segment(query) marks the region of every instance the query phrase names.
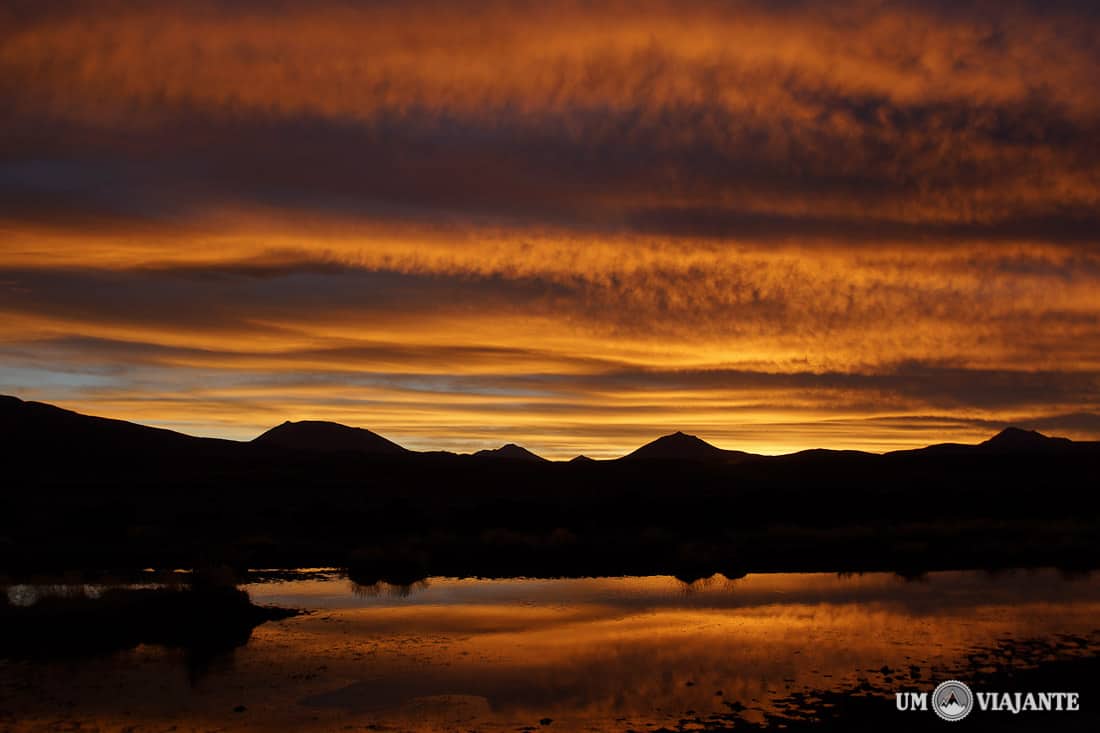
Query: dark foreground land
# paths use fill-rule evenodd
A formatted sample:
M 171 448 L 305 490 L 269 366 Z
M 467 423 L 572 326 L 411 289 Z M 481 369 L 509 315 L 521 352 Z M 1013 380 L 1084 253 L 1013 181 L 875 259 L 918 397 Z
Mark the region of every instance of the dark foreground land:
M 795 731 L 929 731 L 949 723 L 939 720 L 931 709 L 898 711 L 893 697 L 897 691 L 930 692 L 936 682 L 954 678 L 964 679 L 974 692 L 1005 692 L 1076 691 L 1082 700 L 1078 711 L 982 711 L 976 706 L 966 718 L 953 722 L 969 731 L 1096 731 L 1100 725 L 1100 708 L 1096 704 L 1097 682 L 1100 678 L 1100 633 L 1094 633 L 1090 638 L 1066 636 L 1049 639 L 1005 640 L 993 646 L 973 649 L 958 669 L 934 670 L 931 676 L 917 667 L 865 671 L 864 678 L 851 688 L 798 692 L 778 701 L 779 709 L 765 713 L 763 722 L 745 719 L 746 704 L 729 702 L 730 713 L 682 719 L 675 728 L 648 729 L 660 733 L 669 733 L 673 730 L 720 731 L 782 730 Z
M 92 596 L 81 586 L 18 604 L 6 594 L 0 596 L 0 660 L 53 661 L 108 654 L 132 650 L 140 645 L 155 645 L 181 651 L 191 680 L 200 678 L 212 663 L 247 643 L 256 627 L 266 622 L 284 619 L 299 614 L 296 610 L 254 605 L 246 592 L 229 585 L 205 585 L 200 582 L 178 587 L 110 588 Z
M 549 462 L 514 446 L 473 455 L 411 452 L 368 431 L 325 423 L 287 423 L 248 443 L 199 438 L 0 397 L 0 572 L 13 576 L 33 571 L 230 565 L 236 567 L 349 566 L 357 580 L 406 582 L 428 575 L 532 575 L 671 574 L 686 578 L 771 570 L 889 570 L 914 573 L 941 568 L 1026 566 L 1095 567 L 1100 561 L 1100 443 L 1078 443 L 1011 428 L 978 446 L 946 445 L 886 454 L 818 450 L 773 458 L 717 449 L 690 435 L 668 435 L 617 461 Z

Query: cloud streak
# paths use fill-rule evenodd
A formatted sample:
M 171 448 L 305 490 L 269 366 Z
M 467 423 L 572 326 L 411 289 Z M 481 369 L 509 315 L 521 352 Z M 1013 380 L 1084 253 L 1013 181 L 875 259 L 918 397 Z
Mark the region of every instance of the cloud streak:
M 0 142 L 0 388 L 84 408 L 237 436 L 289 417 L 334 416 L 412 441 L 478 447 L 491 427 L 554 454 L 576 449 L 611 453 L 654 431 L 689 427 L 768 451 L 813 445 L 895 447 L 927 440 L 933 424 L 953 437 L 974 437 L 997 423 L 1020 420 L 1083 437 L 1098 436 L 1100 351 L 1100 102 L 1085 81 L 1100 74 L 1099 17 L 1087 3 L 613 3 L 387 3 L 327 1 L 308 6 L 278 3 L 10 3 L 1 11 L 0 98 L 6 110 Z

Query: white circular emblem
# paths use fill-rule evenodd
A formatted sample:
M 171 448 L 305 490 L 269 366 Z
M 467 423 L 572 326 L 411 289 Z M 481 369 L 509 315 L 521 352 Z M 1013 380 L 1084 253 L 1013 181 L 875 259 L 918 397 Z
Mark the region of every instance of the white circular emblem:
M 932 695 L 932 704 L 934 712 L 942 719 L 948 721 L 957 721 L 963 719 L 971 712 L 974 702 L 973 694 L 967 685 L 957 680 L 948 680 L 938 685 Z

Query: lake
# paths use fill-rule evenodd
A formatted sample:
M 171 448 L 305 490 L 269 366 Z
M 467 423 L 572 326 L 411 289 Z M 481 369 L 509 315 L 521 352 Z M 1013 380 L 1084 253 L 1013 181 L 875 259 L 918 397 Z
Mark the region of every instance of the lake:
M 1069 576 L 1053 570 L 937 572 L 911 579 L 891 574 L 759 574 L 731 580 L 718 576 L 688 584 L 670 577 L 499 580 L 434 578 L 407 587 L 355 585 L 337 571 L 254 572 L 246 588 L 255 603 L 305 609 L 309 613 L 256 627 L 247 643 L 230 652 L 197 661 L 183 650 L 149 646 L 89 659 L 0 661 L 0 728 L 16 731 L 97 730 L 155 731 L 272 730 L 510 731 L 686 729 L 794 721 L 833 705 L 829 694 L 855 694 L 894 716 L 894 690 L 927 690 L 949 676 L 965 680 L 1009 668 L 1030 669 L 1067 659 L 1095 656 L 1100 647 L 1100 575 Z M 37 595 L 58 589 L 14 584 L 5 588 L 10 603 L 33 603 Z M 1081 680 L 1083 705 L 1096 680 Z

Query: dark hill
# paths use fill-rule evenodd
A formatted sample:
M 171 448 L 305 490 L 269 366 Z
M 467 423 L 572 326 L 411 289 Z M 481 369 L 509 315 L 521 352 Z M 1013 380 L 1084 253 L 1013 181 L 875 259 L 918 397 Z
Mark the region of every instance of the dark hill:
M 894 457 L 915 456 L 933 457 L 992 456 L 1003 457 L 1037 455 L 1056 455 L 1094 453 L 1100 451 L 1100 442 L 1076 441 L 1060 437 L 1050 437 L 1036 431 L 1026 430 L 1009 426 L 991 438 L 976 445 L 953 443 L 942 443 L 922 448 L 894 451 L 885 455 Z
M 253 442 L 260 444 L 298 451 L 318 453 L 341 453 L 350 452 L 375 455 L 399 455 L 409 453 L 407 449 L 377 434 L 365 429 L 346 426 L 338 423 L 323 421 L 304 421 L 292 422 L 288 421 L 256 437 Z
M 472 456 L 484 458 L 496 458 L 512 460 L 544 462 L 547 460 L 523 447 L 510 443 L 495 449 L 486 449 L 475 452 Z
M 232 451 L 239 444 L 233 441 L 195 437 L 169 430 L 113 419 L 85 415 L 48 404 L 22 400 L 12 396 L 0 396 L 0 442 L 12 457 L 52 456 L 51 461 L 64 461 L 75 455 L 93 455 L 99 457 L 119 455 L 222 455 Z
M 381 557 L 384 566 L 420 568 L 430 574 L 671 574 L 721 571 L 965 567 L 1072 564 L 1075 568 L 1100 565 L 1100 443 L 1073 442 L 1011 429 L 980 445 L 942 446 L 881 456 L 841 451 L 812 451 L 772 457 L 723 450 L 682 432 L 662 437 L 619 460 L 550 462 L 512 444 L 473 456 L 411 452 L 369 431 L 323 422 L 286 423 L 247 443 L 200 438 L 10 398 L 0 398 L 0 569 L 190 567 L 197 563 L 229 563 L 239 567 L 318 567 L 342 564 L 348 557 Z
M 746 452 L 722 450 L 695 436 L 679 432 L 661 437 L 639 448 L 621 459 L 625 461 L 634 460 L 697 461 L 728 462 L 754 456 Z
M 856 450 L 808 449 L 793 453 L 776 456 L 771 460 L 790 460 L 823 461 L 844 459 L 849 460 L 857 460 L 878 457 L 877 454 Z
M 1036 431 L 1022 429 L 1009 426 L 993 437 L 981 443 L 979 447 L 992 452 L 1061 452 L 1071 448 L 1075 444 L 1067 438 L 1055 437 L 1050 437 Z

